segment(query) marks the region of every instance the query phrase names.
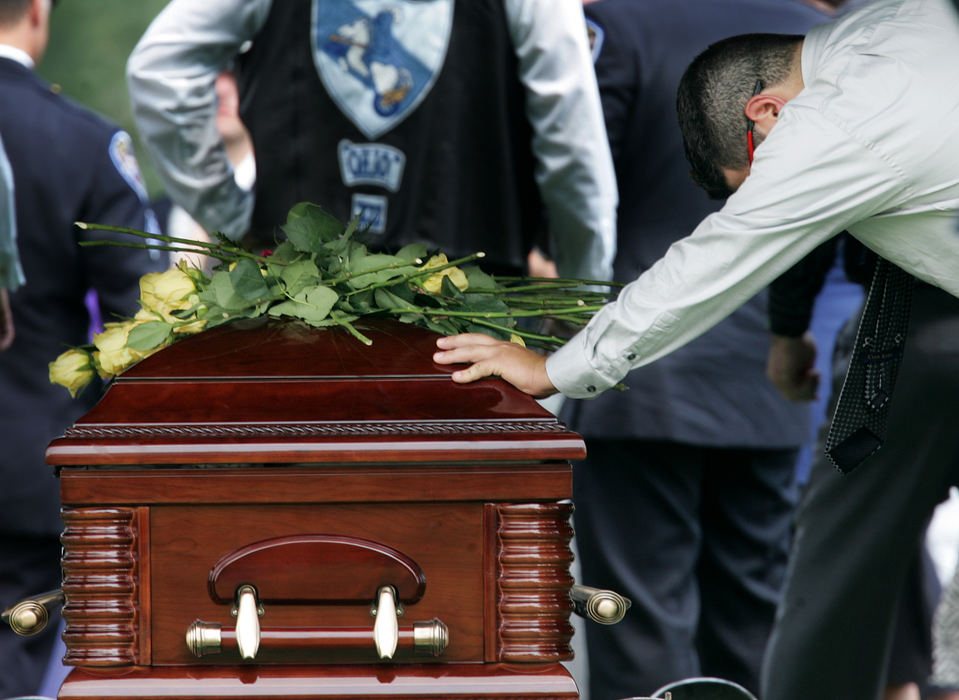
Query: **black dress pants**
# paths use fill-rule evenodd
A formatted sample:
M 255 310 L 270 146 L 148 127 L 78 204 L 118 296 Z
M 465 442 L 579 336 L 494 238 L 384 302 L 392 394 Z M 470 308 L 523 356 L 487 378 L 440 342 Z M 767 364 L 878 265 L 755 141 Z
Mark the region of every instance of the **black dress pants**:
M 795 501 L 795 449 L 768 450 L 712 448 L 638 440 L 587 440 L 587 458 L 574 466 L 574 520 L 583 584 L 617 591 L 633 601 L 624 621 L 610 627 L 586 622 L 590 699 L 602 700 L 649 694 L 667 683 L 698 675 L 716 675 L 756 691 L 761 660 L 785 573 Z

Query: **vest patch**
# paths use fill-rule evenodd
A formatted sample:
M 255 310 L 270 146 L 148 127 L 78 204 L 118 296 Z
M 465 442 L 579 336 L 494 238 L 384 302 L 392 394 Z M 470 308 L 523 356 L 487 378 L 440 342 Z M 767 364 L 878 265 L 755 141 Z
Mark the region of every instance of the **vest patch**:
M 352 197 L 351 218 L 358 217 L 358 230 L 378 234 L 382 234 L 386 232 L 387 212 L 387 200 L 386 196 L 354 193 Z
M 451 31 L 454 0 L 397 0 L 387 5 L 380 0 L 313 0 L 311 34 L 314 62 L 326 90 L 340 109 L 367 138 L 374 138 L 394 127 L 413 111 L 434 84 L 445 58 Z
M 358 185 L 377 185 L 394 192 L 398 191 L 401 184 L 407 156 L 400 150 L 387 144 L 371 143 L 363 143 L 359 144 L 343 139 L 338 144 L 338 157 L 342 180 L 346 186 L 351 187 Z

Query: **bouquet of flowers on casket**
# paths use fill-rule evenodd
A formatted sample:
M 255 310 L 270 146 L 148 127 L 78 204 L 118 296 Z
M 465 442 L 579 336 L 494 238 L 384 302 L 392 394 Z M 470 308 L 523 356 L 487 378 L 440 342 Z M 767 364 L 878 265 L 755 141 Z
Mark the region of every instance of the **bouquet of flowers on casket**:
M 346 225 L 315 204 L 301 203 L 292 208 L 282 230 L 287 238 L 271 251 L 251 252 L 218 235 L 215 242 L 204 242 L 97 224 L 77 223 L 84 228 L 122 232 L 137 237 L 129 242 L 89 241 L 80 245 L 119 245 L 207 255 L 218 262 L 208 274 L 200 267 L 183 262 L 165 272 L 145 274 L 140 281 L 140 309 L 133 318 L 107 323 L 91 344 L 67 350 L 50 364 L 50 381 L 65 386 L 74 396 L 98 375 L 108 380 L 143 358 L 188 335 L 238 319 L 264 316 L 294 320 L 318 327 L 341 326 L 366 345 L 372 343 L 352 322 L 370 315 L 389 316 L 445 334 L 478 332 L 548 350 L 560 346 L 564 340 L 517 323 L 521 319 L 538 317 L 582 326 L 611 296 L 594 290 L 598 287 L 612 288 L 611 282 L 527 277 L 492 277 L 474 263 L 483 257 L 483 252 L 451 261 L 442 252 L 429 255 L 425 245 L 411 244 L 392 254 L 372 252 L 358 238 L 356 220 Z

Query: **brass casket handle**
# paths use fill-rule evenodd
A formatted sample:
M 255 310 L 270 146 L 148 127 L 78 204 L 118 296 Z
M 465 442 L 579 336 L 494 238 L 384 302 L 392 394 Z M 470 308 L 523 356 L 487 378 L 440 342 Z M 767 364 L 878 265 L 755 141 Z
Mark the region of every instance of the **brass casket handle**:
M 615 624 L 622 620 L 631 605 L 631 601 L 620 594 L 610 590 L 600 589 L 579 585 L 573 585 L 570 590 L 570 596 L 576 613 L 582 616 L 601 624 L 610 625 Z
M 391 659 L 396 651 L 399 639 L 399 627 L 398 618 L 402 613 L 402 609 L 397 603 L 395 589 L 391 586 L 383 586 L 378 589 L 376 603 L 371 610 L 371 614 L 375 619 L 373 630 L 374 645 L 380 659 Z
M 264 613 L 258 602 L 256 589 L 252 585 L 244 584 L 237 589 L 237 602 L 233 612 L 236 618 L 236 635 L 237 645 L 241 658 L 245 660 L 254 660 L 259 647 L 261 634 L 259 619 Z
M 0 616 L 3 622 L 9 625 L 14 632 L 21 636 L 30 636 L 40 633 L 46 626 L 50 617 L 50 610 L 53 606 L 63 604 L 65 598 L 61 589 L 55 589 L 23 600 L 4 610 Z
M 402 627 L 398 623 L 398 617 L 402 615 L 402 608 L 396 601 L 396 592 L 393 586 L 379 587 L 371 613 L 376 620 L 373 626 L 364 628 L 328 627 L 269 628 L 260 626 L 258 617 L 262 615 L 262 609 L 256 601 L 256 589 L 252 586 L 241 586 L 237 593 L 238 604 L 236 610 L 237 624 L 235 628 L 225 628 L 218 624 L 196 620 L 186 631 L 186 643 L 192 653 L 199 657 L 236 648 L 243 659 L 250 660 L 254 658 L 260 646 L 274 650 L 349 650 L 375 649 L 380 659 L 391 659 L 398 649 L 410 650 L 416 653 L 440 656 L 450 644 L 448 628 L 439 618 Z M 241 592 L 246 587 L 251 591 Z

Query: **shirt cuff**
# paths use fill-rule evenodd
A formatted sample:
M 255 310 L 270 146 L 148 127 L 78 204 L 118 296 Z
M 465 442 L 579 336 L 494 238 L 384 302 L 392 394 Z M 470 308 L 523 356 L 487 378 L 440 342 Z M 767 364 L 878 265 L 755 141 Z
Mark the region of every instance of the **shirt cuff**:
M 589 360 L 591 353 L 588 348 L 588 340 L 586 331 L 581 331 L 562 347 L 547 358 L 546 365 L 547 374 L 551 382 L 558 391 L 569 398 L 591 398 L 616 385 L 628 370 L 628 366 L 622 368 L 622 375 L 616 376 L 594 369 Z

